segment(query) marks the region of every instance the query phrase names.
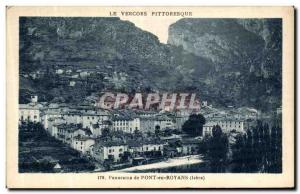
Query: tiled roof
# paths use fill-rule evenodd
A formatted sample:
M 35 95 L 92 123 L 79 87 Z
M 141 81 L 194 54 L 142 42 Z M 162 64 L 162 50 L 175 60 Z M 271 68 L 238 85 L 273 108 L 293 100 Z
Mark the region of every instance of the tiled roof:
M 200 143 L 200 141 L 196 139 L 183 139 L 182 142 L 182 144 L 186 144 L 184 145 L 189 144 L 196 144 Z
M 114 121 L 128 121 L 133 120 L 133 118 L 128 116 L 125 116 L 121 115 L 123 116 L 115 116 L 111 119 Z
M 142 142 L 140 141 L 131 140 L 127 142 L 128 146 L 131 147 L 138 147 L 142 146 Z
M 79 136 L 74 137 L 74 140 L 82 141 L 93 140 L 94 140 L 94 138 L 85 136 L 81 136 L 77 135 Z
M 19 109 L 34 109 L 38 110 L 38 109 L 42 108 L 42 105 L 38 104 L 30 103 L 28 104 L 19 104 Z
M 161 140 L 157 139 L 153 139 L 151 140 L 131 140 L 127 141 L 128 146 L 131 147 L 137 147 L 145 145 L 161 145 L 165 143 Z

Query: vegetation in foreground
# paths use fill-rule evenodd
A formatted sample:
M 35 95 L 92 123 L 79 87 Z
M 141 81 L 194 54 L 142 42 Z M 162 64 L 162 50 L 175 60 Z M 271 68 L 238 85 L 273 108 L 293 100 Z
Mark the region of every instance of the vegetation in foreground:
M 19 172 L 23 173 L 28 172 L 47 172 L 51 173 L 54 172 L 54 166 L 58 164 L 61 168 L 58 170 L 62 170 L 65 172 L 78 172 L 89 171 L 94 170 L 95 166 L 91 162 L 85 158 L 77 151 L 73 149 L 52 137 L 46 133 L 41 124 L 27 123 L 29 124 L 23 125 L 19 130 Z

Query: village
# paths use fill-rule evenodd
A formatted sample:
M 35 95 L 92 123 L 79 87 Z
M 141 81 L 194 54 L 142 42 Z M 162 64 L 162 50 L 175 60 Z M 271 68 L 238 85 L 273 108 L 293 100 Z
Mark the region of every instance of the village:
M 83 103 L 79 105 L 74 105 L 63 103 L 58 103 L 38 102 L 38 96 L 32 96 L 30 103 L 19 105 L 19 126 L 29 122 L 36 123 L 40 123 L 48 134 L 58 140 L 81 153 L 81 155 L 94 161 L 97 167 L 95 170 L 104 171 L 154 163 L 164 161 L 169 158 L 199 155 L 199 146 L 203 138 L 211 136 L 213 127 L 219 125 L 225 133 L 243 133 L 250 127 L 251 123 L 259 118 L 260 114 L 256 109 L 244 108 L 223 110 L 219 110 L 207 105 L 207 102 L 202 102 L 200 110 L 196 111 L 183 110 L 170 112 L 162 110 L 161 111 L 149 110 L 108 110 L 100 108 L 94 104 Z M 206 120 L 201 133 L 196 136 L 192 136 L 183 132 L 182 127 L 192 114 L 203 114 Z M 60 170 L 59 161 L 56 166 Z

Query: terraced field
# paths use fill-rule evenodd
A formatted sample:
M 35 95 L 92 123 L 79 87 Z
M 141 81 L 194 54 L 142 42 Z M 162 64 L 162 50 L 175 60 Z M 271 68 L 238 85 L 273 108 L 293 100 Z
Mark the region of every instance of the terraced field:
M 91 171 L 95 169 L 94 165 L 77 151 L 71 148 L 67 145 L 57 140 L 49 135 L 43 130 L 31 130 L 33 131 L 25 130 L 19 130 L 19 172 L 55 172 L 54 167 L 58 163 L 61 168 L 55 170 L 57 171 L 62 172 L 74 172 Z

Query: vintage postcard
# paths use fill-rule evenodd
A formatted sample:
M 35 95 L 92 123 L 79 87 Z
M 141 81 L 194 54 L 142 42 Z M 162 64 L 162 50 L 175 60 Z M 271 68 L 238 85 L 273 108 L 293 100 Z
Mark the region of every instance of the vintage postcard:
M 7 11 L 7 127 L 6 150 L 7 188 L 159 188 L 163 189 L 188 188 L 294 188 L 295 175 L 294 152 L 295 139 L 294 134 L 294 7 L 288 7 L 28 7 L 8 6 Z

